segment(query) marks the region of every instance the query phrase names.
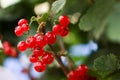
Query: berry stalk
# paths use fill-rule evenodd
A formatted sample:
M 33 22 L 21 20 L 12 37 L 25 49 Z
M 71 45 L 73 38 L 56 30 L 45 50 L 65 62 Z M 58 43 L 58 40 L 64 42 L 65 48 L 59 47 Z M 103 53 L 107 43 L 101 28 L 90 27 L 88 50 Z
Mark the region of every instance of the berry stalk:
M 67 75 L 69 71 L 68 70 L 62 62 L 60 56 L 59 57 L 53 48 L 52 45 L 48 44 L 48 45 L 51 50 L 52 52 L 53 50 L 53 55 L 59 64 L 63 71 L 66 76 L 67 76 Z
M 68 63 L 68 68 L 71 70 L 73 70 L 75 65 L 73 61 L 67 52 L 66 55 L 65 53 Z M 61 37 L 59 36 L 58 35 L 58 40 L 60 48 L 63 53 L 60 55 L 64 55 L 65 50 L 66 51 L 64 43 Z

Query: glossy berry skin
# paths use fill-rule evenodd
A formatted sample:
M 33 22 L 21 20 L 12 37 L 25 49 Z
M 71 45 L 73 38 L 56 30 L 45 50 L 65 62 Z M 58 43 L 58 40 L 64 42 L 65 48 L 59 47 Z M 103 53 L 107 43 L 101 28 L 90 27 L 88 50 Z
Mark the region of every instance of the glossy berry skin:
M 47 52 L 42 56 L 42 61 L 46 64 L 51 64 L 54 60 L 54 58 L 52 54 Z
M 26 44 L 27 44 L 29 48 L 33 48 L 35 46 L 36 42 L 35 37 L 33 36 L 31 36 L 26 39 Z
M 69 71 L 71 72 L 67 75 L 68 79 L 69 80 L 78 80 L 79 77 L 75 70 L 71 70 L 73 71 Z M 80 80 L 82 80 L 81 78 Z
M 18 50 L 22 51 L 22 52 L 26 50 L 27 49 L 27 45 L 25 41 L 20 41 L 17 46 Z
M 69 28 L 67 27 L 63 27 L 62 25 L 60 33 L 58 34 L 63 37 L 68 35 L 69 32 Z
M 35 46 L 33 50 L 33 53 L 36 57 L 41 56 L 44 54 L 44 49 L 39 47 L 40 46 Z
M 54 44 L 56 41 L 56 35 L 51 31 L 47 32 L 45 35 L 47 38 L 48 44 Z
M 81 65 L 77 68 L 76 72 L 77 71 L 80 76 L 82 76 L 86 74 L 88 70 L 88 67 L 85 65 Z
M 24 32 L 24 31 L 21 26 L 18 26 L 16 27 L 14 33 L 15 31 L 16 36 L 22 36 Z
M 54 25 L 52 29 L 52 30 L 56 35 L 60 35 L 59 34 L 61 31 L 61 25 L 57 24 L 58 25 Z
M 34 63 L 34 68 L 37 72 L 41 72 L 45 71 L 46 67 L 46 65 L 42 62 L 41 61 L 39 62 Z
M 67 27 L 70 22 L 69 17 L 65 15 L 63 15 L 59 17 L 60 26 L 61 25 Z
M 25 19 L 21 19 L 18 21 L 18 25 L 21 26 L 24 24 L 27 24 L 28 26 L 28 21 Z
M 30 27 L 26 24 L 23 24 L 21 27 L 24 32 L 28 31 Z
M 5 41 L 3 44 L 3 50 L 6 55 L 10 55 L 11 53 L 11 44 L 9 42 Z
M 36 42 L 38 45 L 38 46 L 42 48 L 43 47 L 47 44 L 47 37 L 41 34 L 36 34 L 38 35 L 35 35 Z
M 29 57 L 29 61 L 32 63 L 34 63 L 38 61 L 38 57 L 37 57 L 33 54 L 32 53 Z

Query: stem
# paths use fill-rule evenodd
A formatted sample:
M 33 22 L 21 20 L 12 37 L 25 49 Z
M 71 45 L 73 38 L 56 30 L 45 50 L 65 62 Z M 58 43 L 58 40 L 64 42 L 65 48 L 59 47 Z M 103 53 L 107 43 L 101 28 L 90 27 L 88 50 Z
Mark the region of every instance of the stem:
M 66 50 L 62 39 L 59 35 L 58 37 L 58 41 L 61 49 L 61 51 L 65 51 Z
M 68 66 L 70 70 L 73 70 L 75 65 L 72 59 L 67 52 L 65 55 L 68 55 L 66 57 L 68 62 Z M 61 49 L 61 53 L 62 52 L 66 51 L 65 46 L 61 37 L 59 35 L 58 37 L 58 41 Z M 64 55 L 64 53 L 62 54 Z
M 38 27 L 37 29 L 37 33 L 45 34 L 45 29 L 44 31 L 45 23 L 43 22 L 41 22 Z
M 57 61 L 64 72 L 64 73 L 67 77 L 68 71 L 68 70 L 62 62 L 60 56 L 59 57 L 53 48 L 51 44 L 50 46 L 48 43 L 48 45 L 53 52 L 53 55 Z

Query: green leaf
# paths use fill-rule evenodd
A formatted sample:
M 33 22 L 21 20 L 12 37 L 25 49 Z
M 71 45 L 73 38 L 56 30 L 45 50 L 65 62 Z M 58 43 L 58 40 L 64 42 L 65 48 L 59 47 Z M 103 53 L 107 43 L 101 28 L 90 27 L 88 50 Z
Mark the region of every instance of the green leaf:
M 13 21 L 23 17 L 27 17 L 26 18 L 30 17 L 30 16 L 35 14 L 33 10 L 33 6 L 30 5 L 30 3 L 24 2 L 24 3 L 20 1 L 20 2 L 10 6 L 6 8 L 0 8 L 0 20 L 4 21 L 2 20 L 9 21 Z M 26 10 L 27 10 L 27 11 L 26 12 Z
M 65 5 L 66 4 L 66 0 L 59 0 L 55 1 L 52 5 L 52 11 L 55 15 L 56 14 L 59 12 L 61 11 L 59 10 L 63 10 L 62 9 Z
M 102 78 L 104 78 L 109 75 L 115 71 L 117 71 L 119 66 L 119 59 L 116 59 L 118 58 L 114 55 L 112 54 L 108 54 L 110 55 L 104 55 L 100 57 L 98 57 L 98 58 L 94 60 L 94 64 L 93 67 Z
M 64 12 L 67 14 L 75 14 L 76 12 L 80 12 L 81 13 L 85 11 L 90 5 L 89 0 L 68 0 L 67 3 L 67 5 L 65 5 Z
M 120 12 L 120 3 L 117 3 L 114 7 L 113 11 L 108 18 L 108 25 L 107 29 L 106 34 L 109 39 L 114 42 L 119 42 L 120 44 L 120 34 L 119 36 L 120 32 L 120 14 L 119 16 Z
M 50 14 L 46 13 L 44 14 L 40 17 L 41 18 L 37 20 L 40 22 L 44 21 L 42 22 L 44 22 L 48 19 L 49 15 Z
M 100 27 L 96 27 L 92 30 L 92 34 L 94 38 L 98 40 L 106 28 L 106 26 L 107 20 L 105 18 L 102 22 L 102 23 Z
M 116 73 L 112 75 L 113 79 L 114 80 L 119 80 L 120 78 L 120 72 Z
M 104 21 L 107 17 L 111 11 L 114 4 L 114 1 L 116 0 L 95 0 L 95 3 L 92 5 L 91 6 L 87 11 L 86 14 L 84 14 L 80 20 L 79 25 L 80 29 L 85 31 L 89 31 L 95 28 L 95 27 L 99 27 L 103 26 L 104 23 L 105 25 Z

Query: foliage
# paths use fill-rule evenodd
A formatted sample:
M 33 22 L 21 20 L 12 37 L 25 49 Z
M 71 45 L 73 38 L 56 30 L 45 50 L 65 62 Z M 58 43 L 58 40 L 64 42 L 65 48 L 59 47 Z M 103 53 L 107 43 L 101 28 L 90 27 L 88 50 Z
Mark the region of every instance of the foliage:
M 55 1 L 52 5 L 52 11 L 54 14 L 58 14 L 56 13 L 60 12 L 60 10 L 62 10 L 66 2 L 66 0 L 59 0 Z
M 119 70 L 120 68 L 120 60 L 117 58 L 118 57 L 112 54 L 108 54 L 110 55 L 105 55 L 101 56 L 94 60 L 94 65 L 93 66 L 97 73 L 103 78 L 105 78 L 111 76 L 111 74 Z

